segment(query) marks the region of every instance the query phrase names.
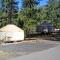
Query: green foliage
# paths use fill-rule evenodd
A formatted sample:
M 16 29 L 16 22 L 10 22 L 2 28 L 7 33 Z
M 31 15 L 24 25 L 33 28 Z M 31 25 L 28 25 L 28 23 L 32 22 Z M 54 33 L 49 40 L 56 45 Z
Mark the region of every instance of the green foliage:
M 39 4 L 38 0 L 23 0 L 23 7 L 26 7 L 31 8 L 38 4 Z
M 18 2 L 15 0 L 1 0 L 1 7 L 0 12 L 1 10 L 0 14 L 1 16 L 0 17 L 0 22 L 1 20 L 0 24 L 2 28 L 4 26 L 8 24 L 9 24 L 13 23 L 11 24 L 16 24 L 17 26 L 18 14 Z
M 20 20 L 19 24 L 21 25 L 21 21 L 23 21 L 23 29 L 24 29 L 26 34 L 31 32 L 35 27 L 34 26 L 36 25 L 36 21 L 33 17 L 33 16 L 29 16 L 29 12 L 30 13 L 33 15 L 33 10 L 30 8 L 25 8 L 21 11 L 20 11 L 19 15 L 18 15 Z
M 51 23 L 55 25 L 57 27 L 58 20 L 57 16 L 57 12 L 58 2 L 57 0 L 49 0 L 47 8 L 47 14 L 48 18 L 47 16 L 48 20 L 51 20 Z
M 23 0 L 23 6 L 21 10 L 19 12 L 18 9 L 18 5 L 17 7 L 18 3 L 14 0 L 1 0 L 2 2 L 2 8 L 0 10 L 0 17 L 2 17 L 2 19 L 0 19 L 0 25 L 1 27 L 9 23 L 11 23 L 15 24 L 23 29 L 24 29 L 26 34 L 31 33 L 33 30 L 35 33 L 36 25 L 44 20 L 46 20 L 51 23 L 57 28 L 60 28 L 60 0 L 59 1 L 57 0 L 48 0 L 48 4 L 46 6 L 40 7 L 35 7 L 39 4 L 38 0 Z

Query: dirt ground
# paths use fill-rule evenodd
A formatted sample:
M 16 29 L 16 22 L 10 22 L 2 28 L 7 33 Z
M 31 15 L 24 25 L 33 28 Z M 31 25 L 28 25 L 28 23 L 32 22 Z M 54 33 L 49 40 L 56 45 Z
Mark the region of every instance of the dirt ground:
M 17 57 L 17 56 L 23 56 L 23 55 L 27 55 L 35 52 L 38 52 L 38 51 L 48 50 L 49 49 L 57 46 L 60 45 L 60 42 L 59 41 L 51 41 L 51 40 L 46 40 L 45 38 L 47 38 L 47 36 L 44 37 L 42 36 L 42 37 L 38 37 L 37 39 L 35 36 L 34 38 L 27 38 L 24 41 L 21 41 L 21 42 L 13 42 L 13 43 L 3 43 L 0 45 L 0 51 L 5 52 L 5 54 L 8 54 L 8 56 L 7 55 L 1 57 L 1 55 L 0 55 L 0 60 L 5 60 L 5 59 L 13 58 L 13 57 Z M 12 54 L 9 54 L 9 53 L 12 53 Z M 13 54 L 13 56 L 12 55 Z M 2 54 L 2 53 L 1 53 Z M 4 54 L 3 54 L 4 55 Z

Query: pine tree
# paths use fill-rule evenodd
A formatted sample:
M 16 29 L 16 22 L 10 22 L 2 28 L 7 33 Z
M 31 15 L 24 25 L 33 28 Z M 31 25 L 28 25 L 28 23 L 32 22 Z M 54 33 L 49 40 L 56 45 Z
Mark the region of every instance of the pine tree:
M 57 28 L 57 22 L 58 24 L 57 17 L 57 10 L 58 4 L 57 0 L 49 0 L 48 2 L 47 11 L 48 9 L 47 14 L 48 17 L 46 18 L 51 21 L 51 23 L 55 25 Z
M 17 15 L 18 11 L 18 2 L 15 0 L 6 0 L 5 3 L 6 1 L 6 5 L 5 9 L 6 7 L 6 12 L 8 15 L 8 22 L 9 24 L 14 23 L 14 18 L 17 18 L 18 14 Z
M 23 26 L 26 33 L 27 34 L 28 34 L 33 30 L 34 30 L 36 23 L 36 19 L 34 19 L 34 17 L 36 13 L 36 7 L 39 3 L 39 1 L 37 0 L 23 0 L 23 8 L 21 16 L 22 14 L 23 16 L 23 18 L 22 18 L 24 22 L 24 25 Z
M 23 6 L 26 7 L 32 8 L 33 7 L 39 3 L 38 0 L 24 0 Z

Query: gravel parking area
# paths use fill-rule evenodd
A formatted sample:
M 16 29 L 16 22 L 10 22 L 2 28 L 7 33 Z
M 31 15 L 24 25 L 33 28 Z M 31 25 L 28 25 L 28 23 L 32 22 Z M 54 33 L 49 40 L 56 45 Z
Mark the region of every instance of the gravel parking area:
M 0 55 L 0 59 L 3 60 L 15 57 L 20 56 L 21 56 L 29 54 L 40 51 L 47 50 L 51 48 L 56 47 L 58 45 L 60 45 L 60 43 L 51 41 L 43 40 L 36 40 L 38 41 L 34 40 L 28 40 L 30 41 L 25 41 L 21 42 L 8 44 L 0 45 L 0 51 L 12 53 L 14 53 L 7 56 L 6 55 L 1 57 Z

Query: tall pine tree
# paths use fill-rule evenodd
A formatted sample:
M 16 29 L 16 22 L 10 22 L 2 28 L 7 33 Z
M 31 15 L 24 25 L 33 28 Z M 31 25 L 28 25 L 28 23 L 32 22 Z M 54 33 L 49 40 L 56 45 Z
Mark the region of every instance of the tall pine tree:
M 15 22 L 14 19 L 15 18 L 16 19 L 18 15 L 18 2 L 15 0 L 5 0 L 5 5 L 6 5 L 5 9 L 6 7 L 6 12 L 8 15 L 8 23 L 10 24 Z
M 24 0 L 24 7 L 28 7 L 31 8 L 38 4 L 39 3 L 38 0 Z
M 37 19 L 34 19 L 36 12 L 36 7 L 39 3 L 39 1 L 37 0 L 23 0 L 23 8 L 21 16 L 22 14 L 23 16 L 24 20 L 23 18 L 24 24 L 24 26 L 23 24 L 26 34 L 28 34 L 32 31 L 35 30 L 36 20 Z
M 46 18 L 51 21 L 51 23 L 55 25 L 57 28 L 57 22 L 58 24 L 57 17 L 57 10 L 58 4 L 57 0 L 49 0 L 48 2 L 47 11 L 48 9 L 47 14 L 48 17 Z

